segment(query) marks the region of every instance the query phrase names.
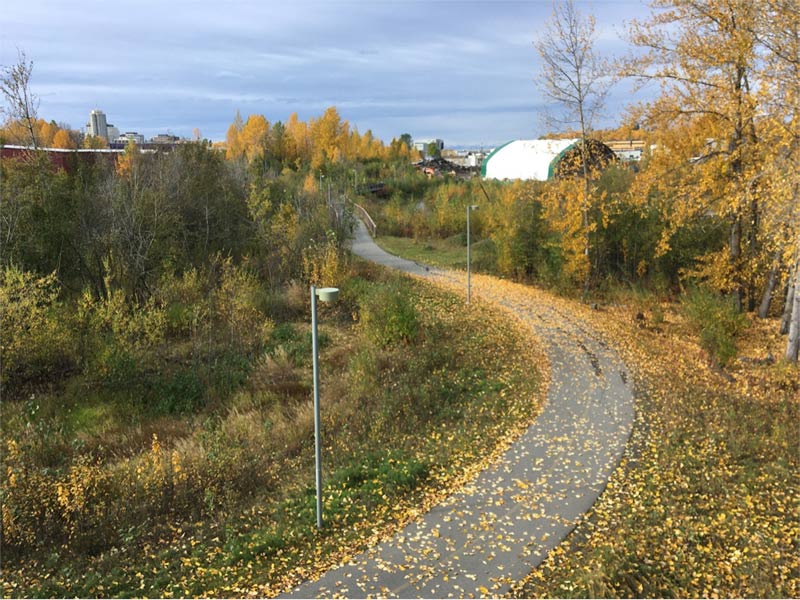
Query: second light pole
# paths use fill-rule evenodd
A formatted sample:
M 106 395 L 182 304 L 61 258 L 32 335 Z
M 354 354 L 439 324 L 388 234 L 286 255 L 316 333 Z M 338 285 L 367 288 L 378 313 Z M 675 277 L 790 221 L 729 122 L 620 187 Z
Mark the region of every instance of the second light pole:
M 466 303 L 469 304 L 471 296 L 470 273 L 471 254 L 470 227 L 470 212 L 477 209 L 479 205 L 467 205 L 466 211 L 467 225 L 467 290 Z

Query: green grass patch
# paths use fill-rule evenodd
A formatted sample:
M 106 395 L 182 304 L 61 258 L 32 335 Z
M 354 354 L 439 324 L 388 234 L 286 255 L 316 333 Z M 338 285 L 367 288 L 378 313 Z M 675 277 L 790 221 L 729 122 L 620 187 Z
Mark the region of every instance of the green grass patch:
M 386 236 L 380 236 L 375 240 L 380 247 L 392 254 L 424 264 L 445 268 L 466 269 L 466 243 L 465 236 L 458 235 L 445 239 L 432 238 L 424 240 L 406 237 Z M 471 245 L 471 265 L 473 269 L 480 268 L 492 255 L 493 249 L 489 240 L 473 241 Z
M 102 434 L 115 424 L 116 416 L 113 407 L 105 403 L 95 404 L 78 405 L 71 411 L 67 413 L 67 418 L 70 428 L 75 431 L 79 431 L 88 436 L 97 436 Z

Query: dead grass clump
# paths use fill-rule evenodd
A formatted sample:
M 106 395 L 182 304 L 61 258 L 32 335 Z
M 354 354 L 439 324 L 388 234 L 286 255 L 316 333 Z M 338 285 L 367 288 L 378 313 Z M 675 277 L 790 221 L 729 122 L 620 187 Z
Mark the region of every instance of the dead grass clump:
M 279 346 L 271 353 L 264 354 L 249 377 L 248 386 L 252 391 L 263 391 L 267 390 L 283 398 L 293 398 L 300 397 L 309 392 L 308 383 L 304 380 L 308 377 L 299 371 L 283 346 Z
M 314 414 L 312 397 L 306 401 L 289 404 L 283 403 L 277 403 L 266 409 L 264 417 L 269 426 L 269 434 L 272 446 L 279 452 L 291 457 L 296 455 L 302 448 L 305 442 L 313 437 L 314 427 Z

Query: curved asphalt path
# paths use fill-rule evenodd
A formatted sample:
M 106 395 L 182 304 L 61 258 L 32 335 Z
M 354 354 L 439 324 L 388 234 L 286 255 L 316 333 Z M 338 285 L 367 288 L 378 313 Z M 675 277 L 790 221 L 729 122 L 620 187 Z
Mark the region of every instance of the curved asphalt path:
M 587 326 L 556 310 L 547 300 L 547 296 L 514 291 L 514 286 L 493 287 L 491 278 L 473 278 L 473 290 L 485 301 L 493 302 L 521 317 L 545 345 L 551 368 L 547 401 L 538 418 L 500 459 L 459 492 L 390 538 L 323 575 L 319 580 L 296 587 L 287 597 L 370 597 L 433 598 L 501 596 L 539 564 L 549 552 L 564 539 L 599 496 L 620 459 L 631 431 L 634 417 L 633 386 L 621 358 Z M 375 245 L 360 220 L 352 251 L 361 257 L 417 276 L 463 281 L 464 275 L 426 267 L 389 254 Z

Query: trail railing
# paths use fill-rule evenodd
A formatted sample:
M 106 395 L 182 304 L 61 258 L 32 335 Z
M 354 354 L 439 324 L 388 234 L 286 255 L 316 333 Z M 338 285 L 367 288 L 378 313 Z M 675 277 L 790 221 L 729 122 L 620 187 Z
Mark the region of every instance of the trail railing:
M 353 207 L 359 216 L 365 224 L 370 234 L 374 238 L 377 234 L 377 227 L 374 221 L 368 213 L 363 207 L 356 203 L 352 202 Z

